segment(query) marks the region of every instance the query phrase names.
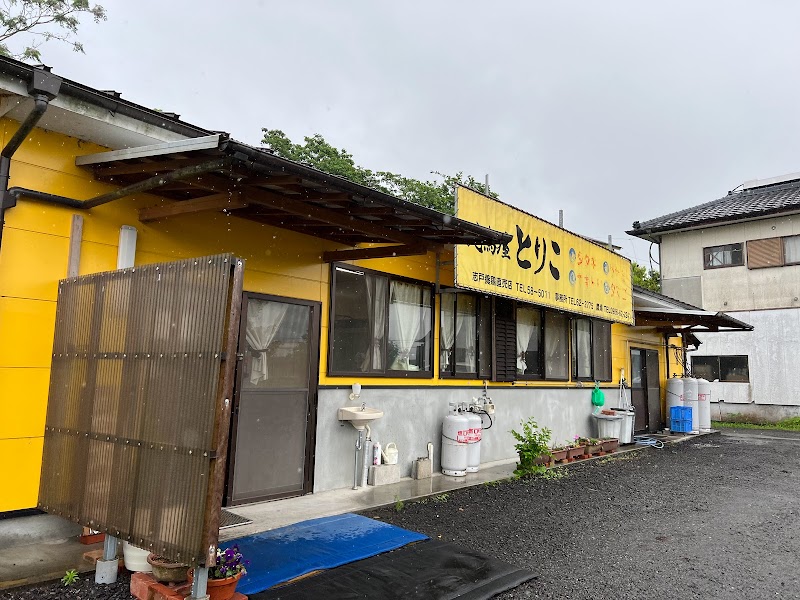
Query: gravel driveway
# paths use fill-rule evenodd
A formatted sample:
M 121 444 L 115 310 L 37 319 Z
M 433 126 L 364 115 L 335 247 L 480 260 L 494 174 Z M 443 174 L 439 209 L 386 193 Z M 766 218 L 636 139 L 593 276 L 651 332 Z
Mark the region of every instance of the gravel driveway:
M 566 470 L 566 478 L 486 485 L 450 494 L 445 500 L 407 505 L 401 513 L 386 508 L 369 515 L 446 541 L 452 541 L 532 570 L 539 578 L 503 595 L 501 599 L 538 598 L 589 600 L 680 597 L 709 599 L 800 598 L 800 433 L 736 431 L 679 444 L 576 465 Z
M 383 508 L 367 515 L 466 546 L 534 571 L 538 578 L 503 595 L 501 599 L 536 598 L 587 600 L 681 597 L 711 599 L 800 598 L 800 481 L 800 434 L 766 431 L 736 431 L 658 449 L 650 449 L 578 464 L 556 471 L 564 477 L 483 485 L 454 492 L 440 498 L 406 504 L 402 512 Z M 125 579 L 112 588 L 91 586 L 88 574 L 80 586 L 66 591 L 59 585 L 1 593 L 0 598 L 14 599 L 85 598 L 130 600 Z

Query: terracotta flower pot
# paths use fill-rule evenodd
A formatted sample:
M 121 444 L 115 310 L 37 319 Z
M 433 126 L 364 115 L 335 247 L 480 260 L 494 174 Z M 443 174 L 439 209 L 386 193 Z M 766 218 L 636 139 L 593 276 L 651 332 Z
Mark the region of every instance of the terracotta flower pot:
M 567 458 L 568 460 L 572 459 L 573 460 L 584 456 L 584 446 L 578 446 L 576 447 L 571 447 L 567 449 Z
M 147 561 L 152 567 L 152 574 L 153 578 L 162 583 L 177 583 L 186 581 L 186 565 L 181 563 L 176 563 L 152 553 L 147 556 Z
M 558 450 L 553 450 L 551 451 L 554 462 L 560 462 L 566 460 L 567 458 L 568 449 L 565 449 Z
M 207 582 L 207 593 L 209 600 L 230 600 L 234 594 L 239 580 L 244 574 L 240 572 L 234 576 L 223 579 L 213 579 L 209 578 Z M 190 568 L 188 572 L 188 580 L 190 584 L 193 579 L 193 572 Z
M 602 446 L 600 443 L 595 445 L 589 445 L 585 446 L 585 456 L 592 456 L 597 454 L 601 452 Z
M 547 454 L 542 454 L 535 460 L 534 464 L 537 465 L 542 465 L 546 466 L 550 463 L 551 459 L 551 456 Z
M 619 440 L 613 438 L 611 439 L 607 439 L 602 441 L 603 451 L 608 453 L 614 452 L 618 449 L 619 445 Z

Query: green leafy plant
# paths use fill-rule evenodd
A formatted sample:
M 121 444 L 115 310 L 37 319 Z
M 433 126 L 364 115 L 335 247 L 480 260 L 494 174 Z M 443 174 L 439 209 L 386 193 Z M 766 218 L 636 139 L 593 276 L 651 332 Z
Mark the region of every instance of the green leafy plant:
M 21 60 L 41 61 L 40 46 L 48 41 L 55 40 L 67 43 L 77 52 L 84 52 L 83 45 L 75 38 L 83 16 L 91 16 L 96 23 L 106 20 L 106 11 L 101 5 L 90 5 L 89 0 L 8 0 L 0 4 L 0 54 Z M 22 47 L 13 50 L 5 43 L 12 37 L 21 41 Z
M 436 503 L 446 503 L 449 499 L 449 494 L 445 493 L 443 493 L 433 497 L 433 501 Z
M 517 441 L 515 448 L 520 458 L 514 473 L 516 477 L 522 477 L 545 473 L 546 467 L 538 461 L 542 455 L 552 456 L 549 446 L 552 431 L 547 428 L 540 428 L 534 418 L 530 417 L 527 421 L 521 421 L 521 433 L 514 430 L 510 432 Z
M 76 583 L 80 578 L 77 569 L 71 569 L 66 571 L 64 576 L 61 578 L 61 582 L 62 582 L 64 586 L 70 586 Z
M 456 185 L 463 185 L 496 199 L 498 194 L 486 189 L 485 185 L 471 176 L 459 172 L 454 175 L 448 175 L 432 170 L 433 180 L 422 181 L 386 171 L 375 171 L 356 164 L 354 156 L 345 150 L 333 146 L 320 134 L 304 137 L 303 143 L 295 143 L 281 130 L 263 128 L 263 142 L 276 156 L 302 163 L 322 171 L 400 198 L 427 207 L 449 214 L 454 214 L 454 192 Z
M 395 499 L 394 510 L 399 513 L 403 511 L 405 507 L 405 504 L 403 500 L 398 497 L 400 496 L 396 496 Z
M 541 475 L 542 478 L 548 480 L 557 480 L 562 479 L 568 477 L 568 470 L 564 468 L 556 468 L 552 469 L 549 469 Z
M 732 414 L 727 417 L 729 421 L 712 421 L 711 425 L 713 429 L 730 428 L 755 429 L 768 429 L 792 431 L 800 431 L 800 417 L 791 417 L 775 422 L 749 422 L 754 419 L 745 415 L 737 414 Z

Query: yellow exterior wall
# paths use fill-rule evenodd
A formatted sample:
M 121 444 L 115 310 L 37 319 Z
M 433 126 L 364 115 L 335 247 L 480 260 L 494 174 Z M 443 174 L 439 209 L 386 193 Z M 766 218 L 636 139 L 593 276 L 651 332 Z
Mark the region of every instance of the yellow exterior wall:
M 138 230 L 136 265 L 229 252 L 246 259 L 244 290 L 321 302 L 320 385 L 350 385 L 355 378 L 326 376 L 330 266 L 321 262 L 322 251 L 339 249 L 337 244 L 218 213 L 187 215 L 145 224 L 139 222 L 136 209 L 161 203 L 157 196 L 142 194 L 82 212 L 22 198 L 7 214 L 0 259 L 0 400 L 4 416 L 0 429 L 0 456 L 15 456 L 11 485 L 0 492 L 0 511 L 33 507 L 36 502 L 56 306 L 57 282 L 66 275 L 72 214 L 82 214 L 84 222 L 79 273 L 84 274 L 115 269 L 120 226 L 133 226 Z M 92 180 L 90 171 L 74 166 L 74 157 L 102 151 L 101 147 L 37 128 L 12 159 L 10 184 L 85 200 L 115 188 Z M 433 254 L 423 256 L 361 261 L 363 267 L 425 281 L 435 282 L 436 259 Z M 629 370 L 627 344 L 638 339 L 630 327 L 612 326 L 614 386 L 618 381 L 620 367 Z M 380 385 L 439 386 L 482 385 L 480 380 L 379 378 L 371 380 Z M 4 144 L 19 124 L 0 118 L 0 136 Z M 512 384 L 518 387 L 564 387 L 567 382 L 522 382 Z M 442 285 L 453 285 L 453 267 L 443 267 L 440 276 Z M 438 328 L 434 334 L 434 372 L 438 372 Z M 655 347 L 660 343 L 657 335 L 646 338 Z M 452 261 L 452 253 L 440 258 Z M 508 382 L 491 386 L 512 386 Z

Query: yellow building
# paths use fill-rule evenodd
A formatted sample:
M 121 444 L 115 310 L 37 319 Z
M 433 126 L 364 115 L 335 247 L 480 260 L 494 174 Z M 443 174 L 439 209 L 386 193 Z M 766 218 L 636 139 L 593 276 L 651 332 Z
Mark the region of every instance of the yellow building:
M 669 370 L 665 339 L 671 323 L 636 328 L 628 262 L 608 249 L 559 229 L 565 289 L 544 285 L 538 293 L 519 276 L 512 293 L 485 278 L 486 286 L 469 285 L 469 253 L 482 249 L 522 249 L 538 260 L 538 234 L 530 230 L 529 246 L 512 231 L 472 219 L 446 216 L 300 165 L 106 93 L 66 80 L 54 82 L 38 69 L 0 57 L 0 87 L 3 91 L 2 143 L 10 152 L 10 181 L 2 196 L 4 224 L 0 257 L 0 455 L 14 458 L 0 495 L 0 512 L 36 507 L 51 370 L 59 280 L 101 272 L 227 253 L 245 260 L 242 310 L 225 501 L 234 504 L 351 486 L 355 430 L 339 422 L 337 408 L 350 404 L 358 382 L 358 400 L 385 413 L 371 425 L 373 440 L 396 443 L 403 477 L 431 441 L 438 451 L 442 420 L 452 402 L 468 402 L 485 389 L 496 407 L 493 429 L 484 431 L 482 462 L 509 460 L 515 456 L 510 430 L 531 415 L 554 432 L 554 442 L 592 433 L 590 389 L 599 380 L 609 405 L 616 405 L 623 370 L 634 384 L 633 401 L 642 403 L 637 431 L 661 429 L 664 380 Z M 614 297 L 612 312 L 596 300 L 570 304 L 569 282 L 570 248 L 613 268 L 593 288 L 594 297 Z M 30 133 L 14 141 L 15 134 L 33 111 L 34 97 L 47 108 Z M 499 205 L 466 189 L 460 192 L 488 215 Z M 190 327 L 177 318 L 164 327 Z M 85 385 L 101 386 L 100 375 Z

